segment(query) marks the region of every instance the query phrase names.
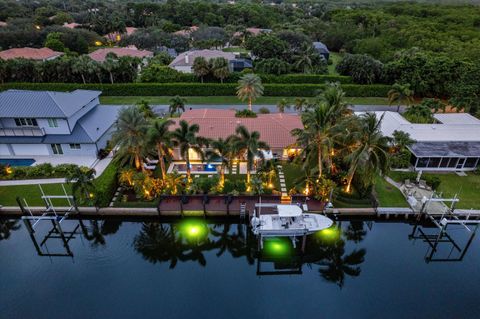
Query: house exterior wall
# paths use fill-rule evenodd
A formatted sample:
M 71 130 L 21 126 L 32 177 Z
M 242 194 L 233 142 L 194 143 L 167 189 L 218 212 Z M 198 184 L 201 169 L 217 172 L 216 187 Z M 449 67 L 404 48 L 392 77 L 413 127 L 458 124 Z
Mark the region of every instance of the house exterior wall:
M 28 155 L 28 156 L 41 155 L 50 155 L 51 151 L 48 146 L 47 144 L 11 144 L 12 149 L 15 156 Z
M 48 119 L 37 119 L 38 126 L 39 128 L 43 128 L 46 134 L 70 134 L 71 132 L 69 126 L 68 128 L 68 123 L 66 119 L 56 119 L 56 120 L 58 127 L 50 127 L 48 123 Z
M 9 148 L 7 144 L 0 144 L 0 156 L 7 156 L 12 155 Z
M 180 72 L 187 73 L 192 73 L 192 67 L 190 66 L 175 66 L 174 69 Z
M 80 149 L 74 149 L 70 148 L 70 144 L 61 144 L 62 149 L 64 154 L 62 155 L 57 155 L 60 156 L 97 156 L 97 149 L 95 144 L 91 143 L 92 144 L 80 144 Z
M 109 141 L 114 130 L 115 130 L 113 124 L 102 136 L 96 143 L 96 148 L 97 146 L 98 150 L 105 148 L 107 146 L 107 142 Z

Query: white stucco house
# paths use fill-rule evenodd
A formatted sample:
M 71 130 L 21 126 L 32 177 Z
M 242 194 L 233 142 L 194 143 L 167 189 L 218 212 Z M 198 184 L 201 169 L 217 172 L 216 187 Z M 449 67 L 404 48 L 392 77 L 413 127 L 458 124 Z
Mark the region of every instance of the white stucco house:
M 397 112 L 374 112 L 378 118 L 382 118 L 381 129 L 383 135 L 391 137 L 395 130 L 408 133 L 416 142 L 407 148 L 411 151 L 411 165 L 417 171 L 471 171 L 477 169 L 480 165 L 480 120 L 469 114 L 465 113 L 445 113 L 433 114 L 437 123 L 429 124 L 416 124 L 410 122 Z
M 0 93 L 0 157 L 4 158 L 24 156 L 32 157 L 39 156 L 48 156 L 57 157 L 68 156 L 72 157 L 81 156 L 87 156 L 96 157 L 100 149 L 105 148 L 110 137 L 118 112 L 118 106 L 99 106 L 99 99 L 100 91 L 78 90 L 69 92 L 9 90 Z
M 206 49 L 204 50 L 192 50 L 179 54 L 169 65 L 169 67 L 183 73 L 193 73 L 192 69 L 194 61 L 197 57 L 203 57 L 208 61 L 214 58 L 218 58 L 220 57 L 225 58 L 229 63 L 230 70 L 234 69 L 232 64 L 236 59 L 235 53 L 229 52 L 225 52 L 218 50 L 210 50 Z

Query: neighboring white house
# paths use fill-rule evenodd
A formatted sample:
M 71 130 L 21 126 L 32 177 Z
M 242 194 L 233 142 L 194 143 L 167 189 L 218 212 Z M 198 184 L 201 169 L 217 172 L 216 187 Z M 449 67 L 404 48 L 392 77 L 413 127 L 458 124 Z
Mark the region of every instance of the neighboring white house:
M 99 99 L 100 91 L 77 90 L 70 92 L 10 90 L 0 93 L 0 157 L 17 156 L 67 155 L 74 156 L 97 156 L 99 150 L 105 147 L 112 131 L 118 112 L 118 106 L 99 106 Z
M 169 67 L 181 72 L 188 73 L 193 73 L 192 68 L 195 58 L 202 57 L 208 60 L 221 57 L 229 61 L 229 65 L 232 70 L 233 66 L 232 64 L 236 59 L 235 54 L 230 52 L 225 52 L 218 50 L 206 50 L 193 50 L 181 53 L 170 63 Z
M 383 117 L 381 124 L 381 131 L 386 136 L 391 136 L 395 130 L 408 133 L 413 140 L 417 141 L 413 145 L 408 147 L 412 154 L 411 163 L 415 170 L 436 171 L 465 171 L 474 170 L 480 165 L 480 120 L 466 113 L 450 113 L 434 114 L 437 123 L 431 124 L 413 124 L 408 121 L 398 113 L 394 112 L 374 112 L 378 118 Z

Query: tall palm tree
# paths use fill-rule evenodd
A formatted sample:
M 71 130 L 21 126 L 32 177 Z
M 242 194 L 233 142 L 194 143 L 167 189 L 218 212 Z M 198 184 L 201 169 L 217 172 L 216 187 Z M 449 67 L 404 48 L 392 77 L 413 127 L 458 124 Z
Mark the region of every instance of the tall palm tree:
M 105 70 L 109 73 L 111 85 L 112 84 L 114 83 L 114 79 L 113 72 L 118 67 L 119 63 L 116 55 L 112 53 L 108 53 L 105 60 L 102 65 Z
M 307 99 L 298 97 L 300 98 L 296 98 L 294 104 L 294 108 L 297 112 L 301 112 L 305 109 L 304 108 L 308 103 Z
M 172 140 L 171 142 L 172 134 L 170 130 L 169 131 L 170 126 L 174 124 L 174 121 L 170 120 L 157 119 L 153 122 L 149 128 L 148 133 L 149 140 L 155 145 L 156 145 L 157 153 L 161 169 L 162 179 L 165 180 L 166 174 L 165 164 L 166 158 L 172 151 Z
M 193 63 L 193 64 L 192 68 L 193 72 L 196 76 L 201 78 L 201 83 L 205 82 L 204 81 L 204 77 L 210 73 L 210 66 L 207 60 L 203 57 L 196 57 Z
M 225 168 L 228 167 L 231 171 L 231 164 L 233 157 L 233 149 L 232 144 L 234 137 L 231 136 L 226 139 L 219 138 L 216 140 L 212 140 L 209 144 L 210 148 L 205 154 L 208 162 L 212 161 L 216 161 L 220 160 L 221 164 L 220 165 L 220 184 L 223 185 L 225 180 Z
M 382 135 L 380 130 L 380 126 L 383 116 L 379 120 L 374 113 L 366 113 L 359 118 L 359 127 L 351 132 L 352 140 L 357 141 L 349 148 L 348 153 L 345 157 L 345 161 L 349 164 L 349 168 L 347 176 L 347 183 L 346 192 L 351 192 L 351 183 L 355 175 L 359 173 L 360 177 L 365 185 L 372 185 L 377 172 L 386 173 L 388 166 L 388 138 Z
M 264 88 L 261 81 L 260 77 L 254 74 L 250 73 L 251 74 L 246 74 L 242 76 L 238 82 L 237 91 L 237 96 L 243 101 L 248 100 L 248 107 L 251 112 L 252 110 L 252 102 L 257 98 L 263 95 Z
M 239 153 L 243 153 L 247 161 L 247 184 L 251 183 L 250 182 L 250 172 L 253 168 L 255 157 L 264 158 L 263 154 L 260 150 L 269 150 L 270 148 L 267 143 L 260 140 L 260 133 L 257 131 L 249 132 L 245 126 L 241 125 L 236 128 L 236 133 L 238 137 L 234 143 L 234 147 Z
M 300 70 L 301 69 L 303 73 L 312 73 L 312 72 L 314 68 L 315 60 L 319 60 L 319 56 L 315 49 L 312 45 L 303 45 L 302 49 L 298 52 L 300 53 L 294 57 L 295 63 L 294 65 L 296 69 Z
M 134 107 L 130 107 L 120 110 L 116 124 L 116 130 L 112 135 L 112 143 L 119 146 L 119 153 L 117 153 L 118 158 L 123 162 L 133 162 L 137 170 L 143 169 L 143 156 L 145 152 L 147 137 L 147 122 L 145 118 L 138 108 Z
M 86 84 L 86 75 L 90 73 L 91 73 L 92 65 L 92 59 L 87 55 L 83 55 L 77 58 L 76 58 L 72 64 L 72 71 L 74 74 L 78 74 L 82 77 L 83 84 Z
M 170 116 L 173 116 L 173 114 L 178 113 L 181 109 L 184 113 L 185 111 L 185 105 L 187 102 L 187 100 L 177 95 L 171 99 L 170 100 L 169 110 Z
M 408 108 L 404 113 L 403 116 L 408 120 L 413 123 L 434 123 L 435 119 L 430 108 L 428 106 L 421 104 L 417 104 L 419 105 L 413 105 Z
M 413 104 L 414 99 L 413 96 L 414 92 L 410 88 L 410 84 L 403 84 L 395 83 L 389 91 L 388 94 L 389 105 L 391 105 L 395 103 L 397 103 L 397 112 L 399 112 L 401 104 L 405 104 L 407 107 Z
M 224 80 L 228 76 L 230 72 L 228 64 L 228 60 L 222 57 L 220 57 L 211 60 L 212 69 L 214 77 L 215 77 L 221 80 L 222 84 Z
M 324 103 L 321 103 L 302 113 L 302 121 L 305 129 L 296 129 L 292 130 L 292 134 L 296 137 L 298 145 L 303 148 L 302 152 L 306 160 L 305 163 L 307 164 L 315 161 L 318 168 L 318 175 L 321 179 L 323 172 L 323 163 L 326 162 L 331 168 L 331 153 L 333 149 L 335 141 L 337 135 L 340 134 L 338 128 L 340 124 L 336 123 L 337 119 L 339 118 L 338 109 L 331 107 Z
M 328 107 L 332 109 L 332 111 L 338 115 L 343 115 L 351 113 L 347 108 L 347 104 L 345 100 L 345 93 L 341 87 L 340 83 L 336 82 L 327 83 L 325 88 L 319 96 L 319 99 L 325 103 Z
M 68 173 L 66 179 L 67 183 L 72 183 L 72 194 L 80 194 L 80 202 L 82 203 L 92 199 L 93 197 L 93 192 L 95 188 L 93 181 L 95 177 L 95 169 L 83 169 L 78 166 L 74 166 Z
M 155 118 L 155 114 L 152 109 L 148 101 L 147 101 L 143 99 L 141 101 L 136 104 L 139 109 L 143 114 L 146 119 L 151 119 Z
M 187 177 L 190 181 L 191 174 L 190 161 L 190 157 L 189 150 L 193 150 L 203 158 L 204 156 L 202 146 L 208 144 L 208 142 L 205 138 L 198 136 L 198 133 L 200 128 L 198 124 L 194 124 L 190 125 L 184 120 L 179 121 L 179 127 L 174 131 L 172 133 L 172 137 L 175 144 L 179 147 L 181 156 L 186 161 Z
M 277 103 L 277 108 L 280 113 L 284 113 L 286 108 L 287 109 L 290 108 L 290 105 L 288 100 L 284 98 Z

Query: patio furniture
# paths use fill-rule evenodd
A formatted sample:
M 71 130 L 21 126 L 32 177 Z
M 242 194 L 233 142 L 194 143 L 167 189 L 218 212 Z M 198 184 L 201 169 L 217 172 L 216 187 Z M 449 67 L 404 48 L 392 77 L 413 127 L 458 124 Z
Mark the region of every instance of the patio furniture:
M 408 189 L 412 188 L 414 187 L 413 183 L 411 183 L 410 179 L 406 179 L 404 182 L 405 187 Z
M 160 161 L 159 160 L 148 158 L 150 157 L 146 157 L 146 162 L 149 164 L 156 164 Z
M 146 163 L 143 164 L 144 169 L 149 170 L 155 170 L 156 166 L 157 165 L 150 165 Z
M 431 187 L 427 185 L 425 180 L 419 180 L 419 185 L 418 183 L 419 188 L 426 190 L 431 190 Z

